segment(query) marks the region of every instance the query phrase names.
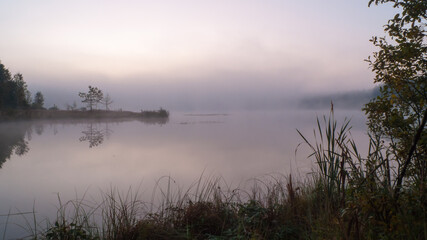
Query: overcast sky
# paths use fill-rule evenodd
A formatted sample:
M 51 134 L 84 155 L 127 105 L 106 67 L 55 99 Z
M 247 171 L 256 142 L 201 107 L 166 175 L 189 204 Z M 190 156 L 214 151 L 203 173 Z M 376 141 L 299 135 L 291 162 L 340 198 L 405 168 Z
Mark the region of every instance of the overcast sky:
M 151 107 L 163 105 L 179 108 L 180 105 L 202 103 L 214 108 L 241 99 L 249 104 L 256 104 L 263 99 L 296 94 L 367 89 L 373 87 L 373 76 L 365 60 L 375 49 L 368 40 L 374 35 L 384 35 L 382 26 L 395 14 L 393 8 L 382 6 L 368 8 L 368 0 L 308 0 L 304 1 L 272 0 L 166 0 L 146 1 L 78 0 L 68 1 L 46 0 L 0 0 L 0 61 L 14 73 L 21 72 L 32 91 L 44 90 L 48 102 L 57 101 L 62 97 L 64 102 L 78 100 L 76 91 L 85 91 L 88 85 L 96 85 L 116 99 L 116 105 L 133 103 Z

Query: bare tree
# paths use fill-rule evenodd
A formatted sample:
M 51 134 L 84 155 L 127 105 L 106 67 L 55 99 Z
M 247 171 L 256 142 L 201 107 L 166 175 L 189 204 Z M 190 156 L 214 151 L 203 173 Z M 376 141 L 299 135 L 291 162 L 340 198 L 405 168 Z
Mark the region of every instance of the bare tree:
M 111 98 L 108 93 L 107 93 L 105 97 L 102 100 L 102 104 L 105 105 L 105 110 L 107 111 L 111 109 L 109 107 L 113 102 Z
M 65 105 L 67 110 L 71 111 L 75 111 L 77 109 L 77 105 L 75 101 L 74 101 L 72 105 L 68 104 L 68 103 Z
M 77 109 L 77 106 L 76 101 L 73 101 L 73 103 L 71 107 L 72 112 L 73 111 Z

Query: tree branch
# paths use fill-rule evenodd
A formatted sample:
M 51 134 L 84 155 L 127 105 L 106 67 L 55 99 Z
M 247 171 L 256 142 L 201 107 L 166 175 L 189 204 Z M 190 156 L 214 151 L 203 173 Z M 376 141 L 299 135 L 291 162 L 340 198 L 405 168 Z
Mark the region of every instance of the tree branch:
M 401 172 L 398 177 L 394 194 L 395 194 L 395 200 L 397 201 L 399 197 L 400 192 L 403 179 L 405 175 L 413 154 L 414 154 L 416 147 L 417 144 L 420 138 L 426 124 L 427 118 L 427 109 L 425 109 L 423 119 L 421 124 L 417 130 L 416 134 L 414 137 L 413 142 L 409 151 L 408 157 L 407 158 L 404 164 Z

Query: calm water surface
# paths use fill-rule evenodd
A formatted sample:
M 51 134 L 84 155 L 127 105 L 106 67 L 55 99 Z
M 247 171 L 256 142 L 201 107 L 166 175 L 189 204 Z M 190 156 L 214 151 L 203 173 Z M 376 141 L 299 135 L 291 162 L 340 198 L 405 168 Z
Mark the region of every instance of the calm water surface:
M 196 181 L 201 176 L 220 176 L 231 186 L 243 186 L 249 179 L 271 173 L 290 174 L 304 176 L 312 167 L 311 161 L 306 159 L 309 153 L 307 147 L 301 147 L 296 154 L 295 150 L 301 139 L 296 132 L 297 128 L 311 138 L 317 115 L 321 115 L 328 112 L 302 111 L 275 111 L 273 112 L 236 112 L 223 114 L 173 113 L 168 121 L 154 122 L 143 122 L 135 120 L 121 121 L 63 121 L 49 122 L 45 121 L 0 123 L 0 230 L 1 238 L 5 227 L 6 213 L 31 212 L 34 204 L 39 219 L 55 216 L 58 193 L 64 201 L 84 196 L 97 202 L 100 191 L 108 191 L 112 186 L 124 192 L 131 186 L 138 188 L 144 201 L 150 201 L 156 181 L 167 175 L 175 180 L 176 186 L 186 188 Z M 353 126 L 352 135 L 362 147 L 367 146 L 363 114 L 359 111 L 336 111 L 336 118 L 341 121 L 345 116 L 351 117 Z M 7 236 L 11 238 L 23 233 L 21 229 L 10 222 L 22 222 L 22 215 L 8 219 Z

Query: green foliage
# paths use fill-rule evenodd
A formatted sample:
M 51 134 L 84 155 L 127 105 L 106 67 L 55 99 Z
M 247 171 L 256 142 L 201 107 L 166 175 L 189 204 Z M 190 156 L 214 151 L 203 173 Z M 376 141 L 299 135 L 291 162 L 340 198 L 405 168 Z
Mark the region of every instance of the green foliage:
M 394 194 L 400 172 L 393 170 L 397 166 L 392 164 L 393 153 L 379 136 L 371 135 L 368 153 L 366 157 L 362 157 L 358 151 L 355 142 L 345 136 L 351 136 L 348 120 L 344 122 L 343 127 L 336 128 L 337 124 L 332 113 L 328 119 L 324 118 L 325 127 L 321 128 L 318 120 L 318 130 L 315 134 L 315 142 L 311 143 L 300 133 L 304 140 L 312 150 L 316 160 L 317 168 L 314 175 L 314 188 L 312 192 L 322 215 L 318 217 L 331 224 L 324 231 L 321 223 L 317 219 L 316 236 L 322 236 L 326 238 L 335 238 L 331 235 L 324 235 L 336 226 L 343 230 L 336 232 L 336 238 L 354 239 L 400 239 L 404 238 L 415 239 L 424 239 L 427 235 L 427 214 L 426 193 L 423 186 L 411 181 L 407 183 L 398 201 Z
M 385 31 L 389 36 L 381 38 L 375 37 L 370 41 L 380 50 L 373 54 L 373 59 L 367 58 L 375 75 L 375 82 L 380 84 L 380 95 L 365 106 L 364 110 L 367 114 L 370 131 L 375 137 L 385 140 L 384 145 L 391 165 L 398 166 L 398 173 L 395 192 L 397 199 L 403 182 L 414 182 L 414 184 L 421 185 L 425 192 L 427 179 L 427 136 L 425 127 L 427 115 L 427 52 L 426 35 L 427 1 L 421 0 L 370 0 L 369 4 L 375 4 L 392 3 L 394 8 L 402 10 L 385 24 Z

